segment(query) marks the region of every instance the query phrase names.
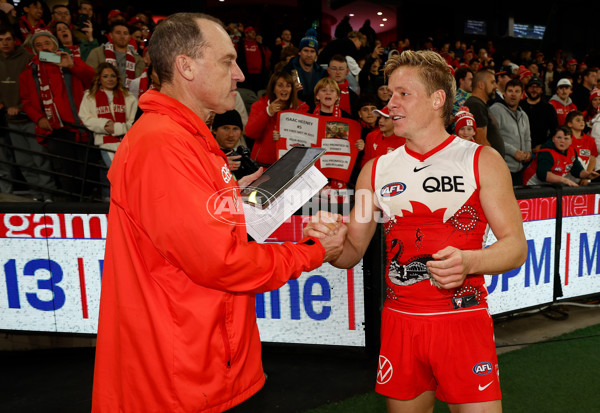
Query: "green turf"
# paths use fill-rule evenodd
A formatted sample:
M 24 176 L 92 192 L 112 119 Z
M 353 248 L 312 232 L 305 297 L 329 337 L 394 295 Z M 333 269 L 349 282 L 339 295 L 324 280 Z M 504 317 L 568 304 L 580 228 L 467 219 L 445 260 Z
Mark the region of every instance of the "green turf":
M 503 411 L 509 413 L 561 413 L 600 412 L 600 324 L 554 338 L 549 341 L 499 355 L 500 374 L 503 397 Z M 340 402 L 330 404 L 311 410 L 306 413 L 386 413 L 385 398 L 372 392 L 367 394 L 356 396 Z M 445 404 L 437 401 L 434 413 L 449 412 Z

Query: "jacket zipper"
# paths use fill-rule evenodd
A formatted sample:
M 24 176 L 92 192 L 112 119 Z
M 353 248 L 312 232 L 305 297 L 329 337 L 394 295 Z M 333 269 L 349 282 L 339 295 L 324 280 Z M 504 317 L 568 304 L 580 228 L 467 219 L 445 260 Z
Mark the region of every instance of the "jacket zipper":
M 221 327 L 221 332 L 225 351 L 226 365 L 227 369 L 231 368 L 231 348 L 227 332 L 227 323 L 226 318 L 227 312 L 226 308 L 227 304 L 223 303 L 224 310 L 223 313 Z

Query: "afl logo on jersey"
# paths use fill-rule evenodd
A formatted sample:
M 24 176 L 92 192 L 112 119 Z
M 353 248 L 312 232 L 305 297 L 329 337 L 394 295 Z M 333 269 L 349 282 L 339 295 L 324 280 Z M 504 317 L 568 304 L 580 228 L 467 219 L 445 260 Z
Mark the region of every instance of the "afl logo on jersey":
M 396 183 L 392 183 L 388 184 L 381 188 L 380 195 L 383 197 L 390 197 L 395 196 L 400 194 L 406 190 L 406 186 L 404 183 L 398 182 L 394 182 Z

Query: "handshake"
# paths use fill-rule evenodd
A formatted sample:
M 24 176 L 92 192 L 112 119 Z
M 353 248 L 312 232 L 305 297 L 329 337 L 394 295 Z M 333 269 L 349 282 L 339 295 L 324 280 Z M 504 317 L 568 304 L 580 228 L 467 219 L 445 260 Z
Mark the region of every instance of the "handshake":
M 313 237 L 319 239 L 325 250 L 325 254 L 323 262 L 330 262 L 334 261 L 341 255 L 346 238 L 347 232 L 347 227 L 342 221 L 342 215 L 332 213 L 324 211 L 319 211 L 315 216 L 311 217 L 310 221 L 303 230 L 304 237 Z

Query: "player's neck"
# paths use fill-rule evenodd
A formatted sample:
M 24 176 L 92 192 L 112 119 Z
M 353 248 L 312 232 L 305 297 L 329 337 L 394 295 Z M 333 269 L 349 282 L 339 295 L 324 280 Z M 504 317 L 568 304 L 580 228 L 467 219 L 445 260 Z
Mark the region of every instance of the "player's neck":
M 411 137 L 406 136 L 406 146 L 412 151 L 423 155 L 429 152 L 444 142 L 450 135 L 443 129 L 437 131 L 433 133 L 424 134 L 420 133 L 418 135 Z

